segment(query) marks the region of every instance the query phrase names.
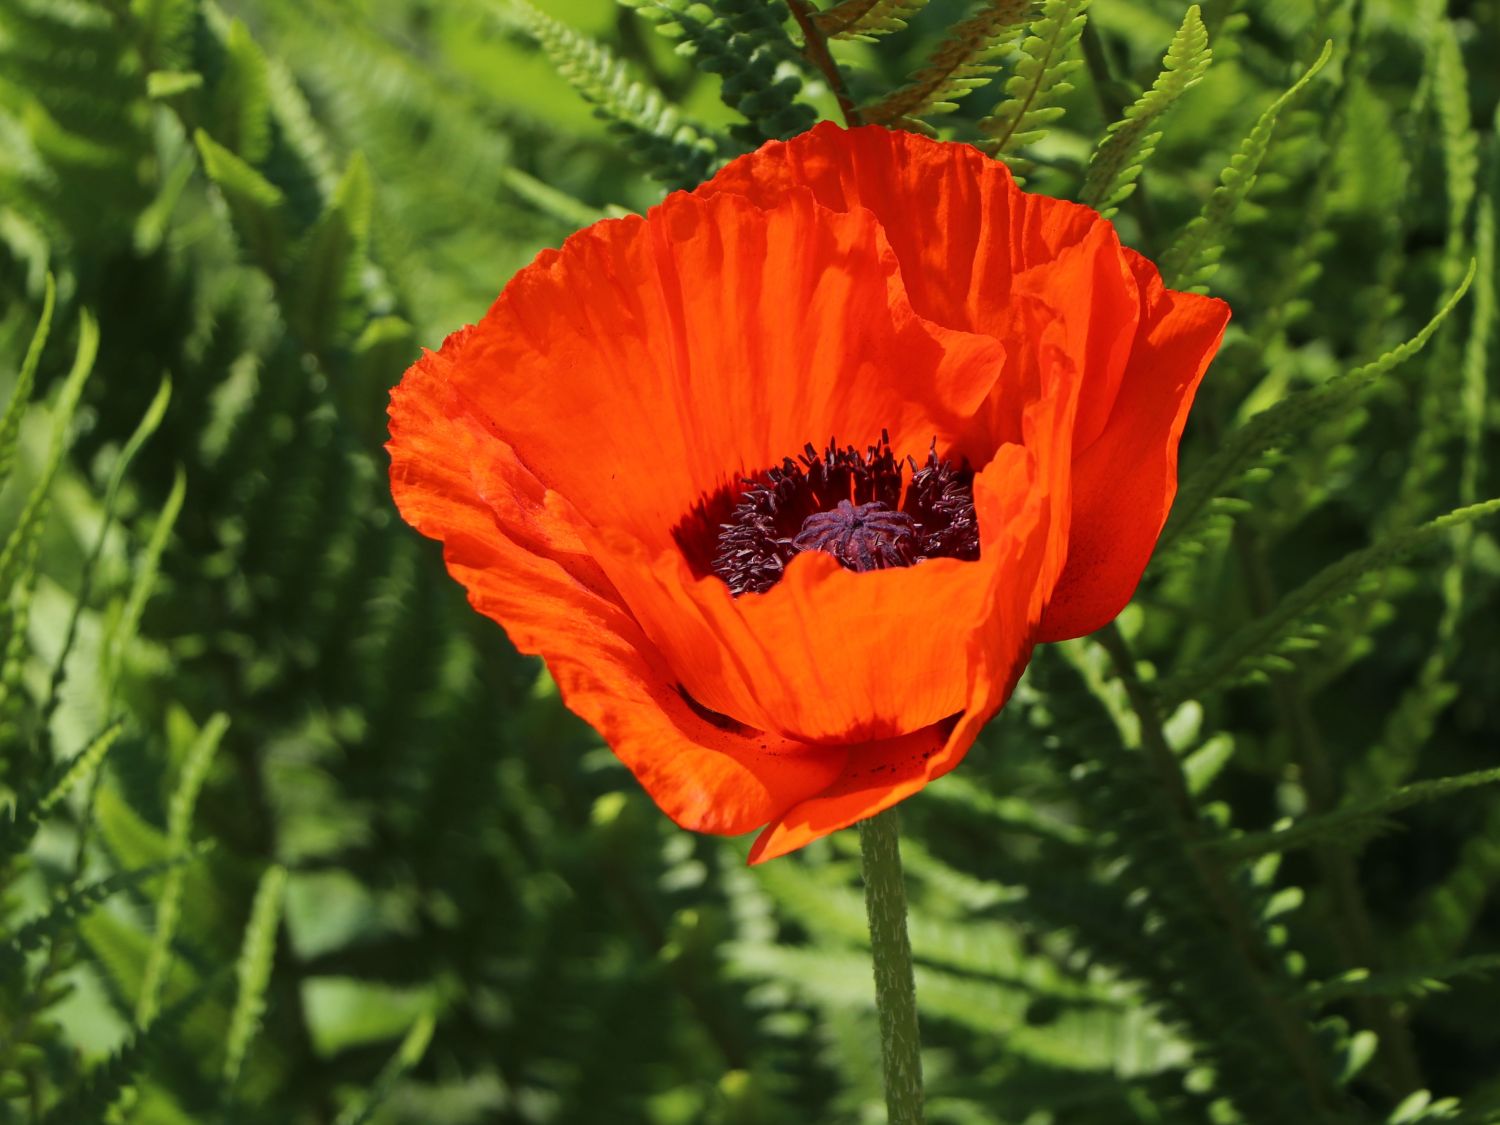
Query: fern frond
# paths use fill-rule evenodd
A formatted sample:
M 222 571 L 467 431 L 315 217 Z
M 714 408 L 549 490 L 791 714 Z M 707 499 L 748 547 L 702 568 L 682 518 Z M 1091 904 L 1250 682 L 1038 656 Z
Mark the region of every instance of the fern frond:
M 113 685 L 118 676 L 126 648 L 134 637 L 159 572 L 161 558 L 181 510 L 186 494 L 186 478 L 179 466 L 174 476 L 173 485 L 157 517 L 150 537 L 140 557 L 136 560 L 133 581 L 122 612 L 110 625 L 105 638 L 105 662 L 104 681 L 107 689 Z
M 123 721 L 116 721 L 99 733 L 71 758 L 54 768 L 39 795 L 33 798 L 25 795 L 0 817 L 0 866 L 21 855 L 31 842 L 45 817 L 78 785 L 92 778 L 123 730 Z
M 1290 394 L 1228 435 L 1217 452 L 1183 482 L 1158 548 L 1165 551 L 1186 531 L 1196 525 L 1212 501 L 1232 488 L 1245 474 L 1255 468 L 1264 454 L 1292 435 L 1327 418 L 1350 403 L 1382 377 L 1420 352 L 1463 298 L 1474 276 L 1473 264 L 1468 275 L 1448 297 L 1433 317 L 1415 336 L 1371 362 L 1321 384 Z
M 273 866 L 265 871 L 258 885 L 236 967 L 238 993 L 227 1035 L 222 1076 L 225 1089 L 233 1090 L 251 1042 L 258 1032 L 265 1005 L 265 993 L 270 981 L 287 875 L 285 867 Z
M 1268 150 L 1280 114 L 1323 68 L 1332 56 L 1332 45 L 1330 41 L 1306 72 L 1265 110 L 1220 176 L 1220 182 L 1198 216 L 1191 221 L 1162 256 L 1160 264 L 1163 277 L 1171 287 L 1181 289 L 1202 289 L 1215 272 L 1223 252 L 1229 222 L 1254 185 L 1261 164 Z
M 1310 985 L 1306 991 L 1313 1004 L 1326 1005 L 1351 998 L 1372 997 L 1411 999 L 1449 990 L 1449 981 L 1470 976 L 1486 976 L 1500 971 L 1500 955 L 1491 954 L 1464 958 L 1443 964 L 1384 972 L 1373 972 L 1363 969 L 1353 970 L 1330 980 Z
M 719 161 L 718 146 L 707 129 L 686 119 L 657 92 L 631 77 L 623 61 L 616 59 L 607 49 L 521 0 L 512 0 L 524 28 L 538 42 L 561 74 L 626 143 L 629 151 L 643 161 L 653 175 L 672 187 L 692 187 L 708 178 Z
M 271 148 L 271 105 L 267 59 L 241 20 L 233 19 L 222 42 L 224 53 L 224 69 L 213 87 L 212 107 L 207 130 L 219 144 L 250 166 L 261 165 Z
M 1465 841 L 1455 864 L 1445 877 L 1425 895 L 1416 912 L 1416 917 L 1396 943 L 1404 962 L 1418 964 L 1445 961 L 1453 957 L 1464 945 L 1500 881 L 1500 802 L 1494 802 L 1483 820 Z
M 7 942 L 7 949 L 22 954 L 35 951 L 70 928 L 73 923 L 119 892 L 139 887 L 168 869 L 178 867 L 192 857 L 182 856 L 162 862 L 118 873 L 74 889 L 58 901 L 40 917 L 21 926 Z
M 189 848 L 193 811 L 214 754 L 228 726 L 228 719 L 222 712 L 212 717 L 189 746 L 182 765 L 180 778 L 170 800 L 168 814 L 168 845 L 174 854 L 185 852 Z M 156 1016 L 181 906 L 181 898 L 185 881 L 183 868 L 174 868 L 167 876 L 157 903 L 151 949 L 147 959 L 135 1015 L 137 1028 L 146 1028 Z
M 199 1001 L 202 990 L 196 990 L 172 1005 L 150 1028 L 135 1032 L 126 1043 L 102 1062 L 96 1065 L 41 1118 L 41 1125 L 77 1125 L 82 1122 L 103 1122 L 111 1119 L 111 1111 L 134 1085 L 155 1052 L 174 1036 L 186 1015 Z
M 1388 818 L 1405 809 L 1479 787 L 1500 783 L 1500 768 L 1412 783 L 1380 798 L 1354 802 L 1328 812 L 1301 818 L 1283 827 L 1264 832 L 1247 833 L 1214 841 L 1214 848 L 1238 861 L 1310 847 L 1333 846 L 1357 851 L 1369 838 L 1388 828 Z
M 199 129 L 194 136 L 205 173 L 221 191 L 235 229 L 251 260 L 271 276 L 275 276 L 282 265 L 286 238 L 286 223 L 283 211 L 286 200 L 284 193 L 241 157 L 216 141 L 205 130 Z
M 907 26 L 907 21 L 924 7 L 929 0 L 842 0 L 830 8 L 813 14 L 813 22 L 826 38 L 870 39 L 902 30 Z
M 1478 188 L 1479 168 L 1479 138 L 1473 126 L 1469 83 L 1455 22 L 1449 18 L 1432 20 L 1429 66 L 1431 94 L 1439 128 L 1438 132 L 1445 176 L 1448 205 L 1447 234 L 1442 261 L 1442 277 L 1445 286 L 1451 286 L 1463 270 L 1467 253 L 1466 244 L 1467 218 Z
M 174 71 L 185 67 L 191 60 L 191 35 L 200 0 L 132 0 L 132 18 L 140 36 L 140 53 L 153 71 Z
M 1198 83 L 1206 73 L 1212 59 L 1207 30 L 1201 18 L 1199 5 L 1190 6 L 1164 57 L 1162 69 L 1152 86 L 1125 110 L 1123 118 L 1112 125 L 1091 158 L 1078 200 L 1110 216 L 1135 189 L 1136 181 L 1163 134 L 1155 126 L 1183 93 Z
M 368 1092 L 349 1106 L 336 1120 L 335 1125 L 367 1125 L 403 1075 L 419 1064 L 427 1049 L 436 1027 L 435 1017 L 429 1013 L 417 1019 Z
M 115 519 L 119 494 L 127 472 L 141 449 L 160 425 L 171 397 L 171 380 L 164 375 L 155 395 L 112 466 L 102 502 L 99 529 L 84 565 L 63 639 L 56 656 L 45 699 L 41 708 L 41 723 L 48 723 L 60 702 L 62 688 L 67 672 L 67 664 L 75 643 L 81 619 L 91 600 L 94 581 L 104 550 L 107 535 Z
M 315 355 L 322 355 L 327 345 L 339 335 L 340 328 L 348 335 L 358 330 L 344 314 L 349 297 L 358 286 L 358 271 L 368 247 L 374 191 L 363 155 L 354 153 L 326 209 L 303 240 L 297 252 L 286 306 L 291 325 L 305 349 Z
M 720 96 L 724 103 L 746 118 L 755 141 L 789 137 L 807 130 L 817 121 L 814 109 L 795 100 L 802 87 L 801 57 L 783 26 L 787 13 L 782 0 L 713 0 L 712 5 L 695 0 L 620 0 L 627 6 L 637 11 L 665 37 L 677 42 L 676 51 L 706 71 L 721 76 Z
M 1191 671 L 1175 677 L 1162 688 L 1167 698 L 1182 699 L 1194 698 L 1258 674 L 1292 669 L 1287 654 L 1316 647 L 1316 642 L 1304 627 L 1309 620 L 1355 589 L 1366 578 L 1445 538 L 1448 531 L 1500 512 L 1500 497 L 1490 501 L 1465 507 L 1353 553 L 1327 567 L 1283 599 L 1269 613 L 1241 628 Z
M 13 591 L 26 553 L 36 541 L 50 508 L 52 483 L 59 470 L 68 447 L 68 432 L 85 384 L 93 369 L 99 342 L 97 323 L 86 310 L 80 313 L 79 338 L 73 366 L 63 382 L 52 410 L 52 436 L 46 461 L 19 517 L 0 554 L 0 596 L 7 596 Z
M 1087 19 L 1088 0 L 1045 0 L 1039 18 L 1031 23 L 1021 44 L 1021 53 L 1013 75 L 1004 85 L 1005 96 L 992 114 L 979 122 L 980 131 L 989 138 L 981 147 L 991 154 L 1006 161 L 1014 171 L 1024 171 L 1027 165 L 1015 155 L 1018 150 L 1043 138 L 1049 125 L 1063 115 L 1063 108 L 1050 104 L 1073 89 L 1068 79 L 1081 63 L 1072 52 Z
M 46 277 L 42 307 L 38 321 L 12 389 L 4 413 L 0 418 L 0 486 L 9 480 L 14 461 L 21 422 L 30 401 L 35 382 L 35 375 L 50 332 L 56 297 L 56 285 L 54 277 L 49 273 Z
M 957 101 L 988 82 L 997 68 L 994 58 L 1007 44 L 1008 35 L 1019 26 L 1031 8 L 1031 0 L 986 0 L 979 12 L 958 24 L 935 49 L 925 65 L 914 74 L 907 84 L 880 99 L 860 108 L 860 116 L 869 123 L 916 127 L 920 117 L 954 111 Z

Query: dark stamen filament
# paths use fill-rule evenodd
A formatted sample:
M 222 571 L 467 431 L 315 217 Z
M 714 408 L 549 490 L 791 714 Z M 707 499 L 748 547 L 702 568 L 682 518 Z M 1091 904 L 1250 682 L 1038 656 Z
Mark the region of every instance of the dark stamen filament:
M 861 571 L 910 566 L 936 556 L 972 560 L 979 557 L 979 540 L 972 495 L 973 472 L 963 463 L 957 469 L 948 461 L 939 461 L 934 443 L 924 464 L 896 460 L 884 431 L 880 442 L 861 454 L 852 445 L 841 449 L 832 441 L 821 456 L 810 442 L 796 461 L 789 457 L 755 478 L 742 481 L 747 486 L 719 534 L 712 570 L 729 585 L 732 593 L 763 592 L 776 584 L 791 558 L 806 550 L 820 550 L 832 555 L 847 569 Z M 903 474 L 909 466 L 912 476 L 903 488 Z

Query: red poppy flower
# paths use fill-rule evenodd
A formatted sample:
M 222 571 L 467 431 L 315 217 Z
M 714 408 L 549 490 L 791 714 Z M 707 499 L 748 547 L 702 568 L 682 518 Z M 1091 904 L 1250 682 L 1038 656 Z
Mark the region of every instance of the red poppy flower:
M 543 656 L 568 707 L 593 724 L 663 810 L 686 829 L 733 835 L 765 825 L 751 861 L 777 856 L 892 805 L 954 766 L 1009 695 L 1035 643 L 1082 635 L 1110 621 L 1132 596 L 1176 490 L 1176 450 L 1193 394 L 1229 319 L 1223 302 L 1165 289 L 1153 265 L 1120 244 L 1111 224 L 1083 206 L 1019 191 L 1005 168 L 970 147 L 877 128 L 825 126 L 736 160 L 692 193 L 675 193 L 644 216 L 597 222 L 519 272 L 478 325 L 461 330 L 410 368 L 391 398 L 392 488 L 403 517 L 425 535 L 442 540 L 448 569 L 521 651 Z

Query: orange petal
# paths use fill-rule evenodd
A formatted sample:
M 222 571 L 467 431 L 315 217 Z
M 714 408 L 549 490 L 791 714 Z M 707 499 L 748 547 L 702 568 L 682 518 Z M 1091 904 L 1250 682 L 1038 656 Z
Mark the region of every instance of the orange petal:
M 914 315 L 902 295 L 896 264 L 877 222 L 865 211 L 831 214 L 798 191 L 767 213 L 732 195 L 706 200 L 683 194 L 671 196 L 645 218 L 600 222 L 572 237 L 560 253 L 545 253 L 514 279 L 468 340 L 463 364 L 451 375 L 491 433 L 521 452 L 537 479 L 569 498 L 589 523 L 623 530 L 656 549 L 670 545 L 672 529 L 704 495 L 832 435 L 856 444 L 878 439 L 882 428 L 926 442 L 958 429 L 987 396 L 1003 363 L 1004 349 L 994 340 L 929 326 Z
M 1229 318 L 1229 307 L 1219 300 L 1165 289 L 1154 266 L 1142 256 L 1126 251 L 1141 293 L 1142 317 L 1130 361 L 1106 425 L 1098 439 L 1078 453 L 1074 466 L 1072 526 L 1067 564 L 1043 620 L 1040 640 L 1055 641 L 1088 634 L 1114 619 L 1133 594 L 1164 525 L 1177 487 L 1177 449 L 1195 392 L 1221 340 Z
M 476 332 L 468 330 L 451 336 L 440 353 L 425 355 L 393 392 L 391 410 L 392 489 L 403 517 L 426 535 L 443 540 L 447 569 L 466 589 L 475 608 L 502 624 L 519 650 L 543 655 L 567 706 L 593 725 L 665 812 L 684 828 L 734 835 L 753 829 L 837 777 L 847 754 L 842 747 L 819 747 L 714 721 L 694 711 L 677 690 L 677 681 L 628 613 L 578 535 L 579 517 L 570 504 L 536 478 L 507 444 L 494 437 L 459 385 Z
M 1037 459 L 1014 445 L 1000 451 L 1007 463 L 1005 475 L 975 488 L 990 518 L 1001 517 L 1008 531 L 984 549 L 1005 560 L 1005 570 L 1017 580 L 994 589 L 995 613 L 986 629 L 972 631 L 967 648 L 967 696 L 962 713 L 898 738 L 851 747 L 844 770 L 827 788 L 789 808 L 763 831 L 752 848 L 748 862 L 756 864 L 794 850 L 813 840 L 872 816 L 901 801 L 959 764 L 983 727 L 1005 703 L 1029 660 L 1039 609 L 1033 594 L 1036 578 L 1060 548 L 1049 546 L 1045 528 L 1050 525 L 1049 506 L 1053 503 L 1037 480 Z
M 1020 190 L 1005 165 L 968 146 L 874 126 L 847 130 L 827 122 L 786 142 L 773 142 L 730 163 L 695 193 L 704 196 L 738 194 L 765 208 L 776 208 L 789 194 L 810 189 L 820 205 L 836 211 L 868 208 L 881 224 L 899 261 L 907 294 L 919 315 L 946 326 L 1015 341 L 1011 306 L 1017 295 L 1033 295 L 1052 307 L 1068 327 L 1067 349 L 1089 385 L 1077 419 L 1080 443 L 1091 443 L 1103 429 L 1129 356 L 1140 308 L 1135 282 L 1112 224 L 1088 207 Z

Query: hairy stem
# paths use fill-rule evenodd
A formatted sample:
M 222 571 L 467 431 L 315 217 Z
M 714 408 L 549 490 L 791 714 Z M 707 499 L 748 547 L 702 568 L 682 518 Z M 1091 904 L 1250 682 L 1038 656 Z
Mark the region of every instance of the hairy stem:
M 859 111 L 849 95 L 840 70 L 828 47 L 827 40 L 813 18 L 815 13 L 808 0 L 788 0 L 788 6 L 803 36 L 803 54 L 808 60 L 825 78 L 838 103 L 847 126 L 854 127 L 862 123 Z
M 871 939 L 887 1107 L 890 1125 L 920 1125 L 923 1121 L 923 1091 L 919 1032 L 911 951 L 907 929 L 907 907 L 899 849 L 897 811 L 893 808 L 859 824 L 859 830 L 866 905 Z

